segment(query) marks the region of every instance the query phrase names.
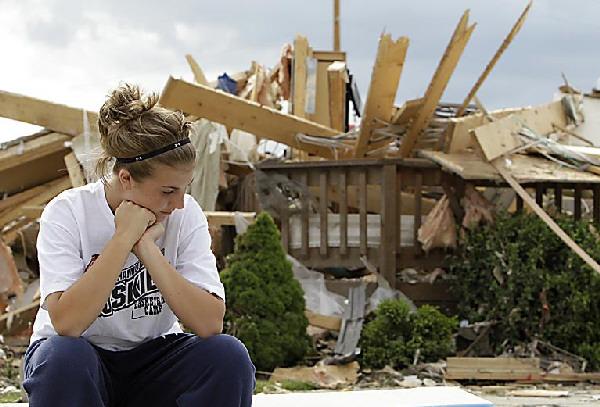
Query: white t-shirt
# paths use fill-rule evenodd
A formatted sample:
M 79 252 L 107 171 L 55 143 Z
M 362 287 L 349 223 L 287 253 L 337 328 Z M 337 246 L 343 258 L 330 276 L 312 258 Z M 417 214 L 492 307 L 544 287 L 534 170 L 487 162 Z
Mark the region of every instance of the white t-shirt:
M 62 192 L 47 205 L 41 216 L 37 247 L 40 270 L 40 283 L 41 303 L 43 304 L 49 294 L 66 290 L 80 278 L 102 251 L 115 232 L 114 216 L 106 200 L 103 184 L 100 181 Z M 177 318 L 167 304 L 144 266 L 135 255 L 130 254 L 100 315 L 82 335 L 95 345 L 110 350 L 125 350 L 162 335 L 181 331 Z M 165 222 L 165 233 L 157 242 L 164 255 L 180 274 L 197 286 L 225 299 L 224 289 L 219 277 L 209 235 L 207 219 L 194 198 L 185 194 L 184 208 L 173 211 Z M 38 312 L 35 320 L 31 342 L 57 334 L 53 327 L 48 313 L 44 305 Z

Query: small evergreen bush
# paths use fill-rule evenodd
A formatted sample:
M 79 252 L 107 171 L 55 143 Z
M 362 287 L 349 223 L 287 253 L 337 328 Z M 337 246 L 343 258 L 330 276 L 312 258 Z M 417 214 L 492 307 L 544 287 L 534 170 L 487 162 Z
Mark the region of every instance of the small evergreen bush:
M 362 331 L 360 344 L 361 348 L 362 367 L 378 369 L 388 365 L 396 369 L 400 369 L 412 364 L 417 350 L 419 350 L 419 361 L 430 362 L 435 362 L 453 353 L 454 349 L 453 334 L 457 327 L 457 319 L 444 315 L 434 307 L 426 305 L 419 308 L 416 312 L 412 313 L 406 303 L 401 300 L 386 300 L 381 303 L 374 312 L 374 316 L 365 325 Z
M 227 300 L 227 310 L 225 318 L 226 331 L 240 339 L 245 344 L 258 371 L 270 371 L 279 366 L 289 366 L 303 358 L 309 348 L 309 339 L 306 333 L 308 322 L 304 314 L 305 306 L 303 291 L 298 281 L 294 279 L 291 264 L 287 259 L 280 242 L 279 232 L 271 217 L 266 213 L 261 213 L 245 234 L 238 236 L 234 253 L 227 260 L 228 265 L 220 275 L 225 287 Z

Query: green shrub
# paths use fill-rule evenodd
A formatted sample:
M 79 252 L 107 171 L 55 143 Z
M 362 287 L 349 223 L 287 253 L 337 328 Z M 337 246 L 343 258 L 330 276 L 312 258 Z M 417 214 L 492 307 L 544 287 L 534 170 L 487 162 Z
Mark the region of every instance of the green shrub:
M 412 364 L 415 354 L 419 350 L 419 361 L 434 362 L 454 352 L 454 343 L 452 335 L 457 327 L 456 319 L 444 315 L 435 308 L 427 305 L 421 307 L 413 314 L 406 303 L 401 300 L 386 300 L 381 303 L 374 312 L 373 318 L 366 323 L 362 331 L 360 339 L 362 367 L 381 368 L 388 364 L 397 370 Z
M 588 359 L 592 368 L 600 367 L 600 285 L 600 276 L 589 267 L 550 230 L 547 225 L 535 215 L 523 214 L 515 215 L 501 214 L 494 225 L 488 225 L 466 233 L 464 240 L 451 259 L 450 271 L 455 277 L 452 289 L 459 300 L 459 316 L 472 322 L 497 321 L 490 335 L 491 344 L 497 353 L 538 338 L 575 353 Z M 556 221 L 582 248 L 596 260 L 600 259 L 600 242 L 595 228 L 587 221 L 576 221 L 571 218 L 561 217 Z
M 279 366 L 289 366 L 302 359 L 308 350 L 309 339 L 306 333 L 308 322 L 304 314 L 305 304 L 302 287 L 293 276 L 291 264 L 287 259 L 280 242 L 279 232 L 271 217 L 265 213 L 261 213 L 254 224 L 250 225 L 246 233 L 237 237 L 235 251 L 227 260 L 228 265 L 221 275 L 227 298 L 227 310 L 225 318 L 226 331 L 240 339 L 246 346 L 254 363 L 259 371 L 270 371 Z

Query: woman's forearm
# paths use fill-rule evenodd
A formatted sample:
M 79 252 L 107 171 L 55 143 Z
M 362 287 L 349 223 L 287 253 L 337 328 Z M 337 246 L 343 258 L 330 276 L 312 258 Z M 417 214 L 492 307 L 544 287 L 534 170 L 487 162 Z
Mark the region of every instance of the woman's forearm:
M 156 245 L 152 241 L 139 247 L 136 253 L 147 269 L 154 282 L 159 289 L 165 301 L 183 324 L 200 337 L 206 337 L 221 333 L 223 326 L 223 319 L 225 311 L 225 305 L 223 301 L 204 290 L 194 285 L 182 276 L 167 260 Z
M 59 335 L 78 337 L 91 325 L 101 312 L 131 251 L 131 239 L 124 236 L 115 235 L 107 244 L 99 256 L 79 280 L 65 291 L 49 295 L 46 301 L 49 314 L 54 328 Z

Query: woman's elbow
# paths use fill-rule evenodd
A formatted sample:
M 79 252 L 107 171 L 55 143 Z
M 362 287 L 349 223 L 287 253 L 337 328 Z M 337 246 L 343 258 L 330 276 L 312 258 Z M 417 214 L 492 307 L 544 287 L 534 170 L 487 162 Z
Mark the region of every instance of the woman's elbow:
M 205 323 L 201 324 L 193 330 L 196 335 L 202 338 L 205 338 L 221 334 L 223 330 L 223 319 L 217 320 L 210 323 Z
M 54 328 L 54 329 L 58 335 L 63 336 L 74 337 L 76 338 L 81 336 L 83 332 L 82 330 L 76 327 L 65 324 L 58 323 L 53 321 L 52 323 Z

